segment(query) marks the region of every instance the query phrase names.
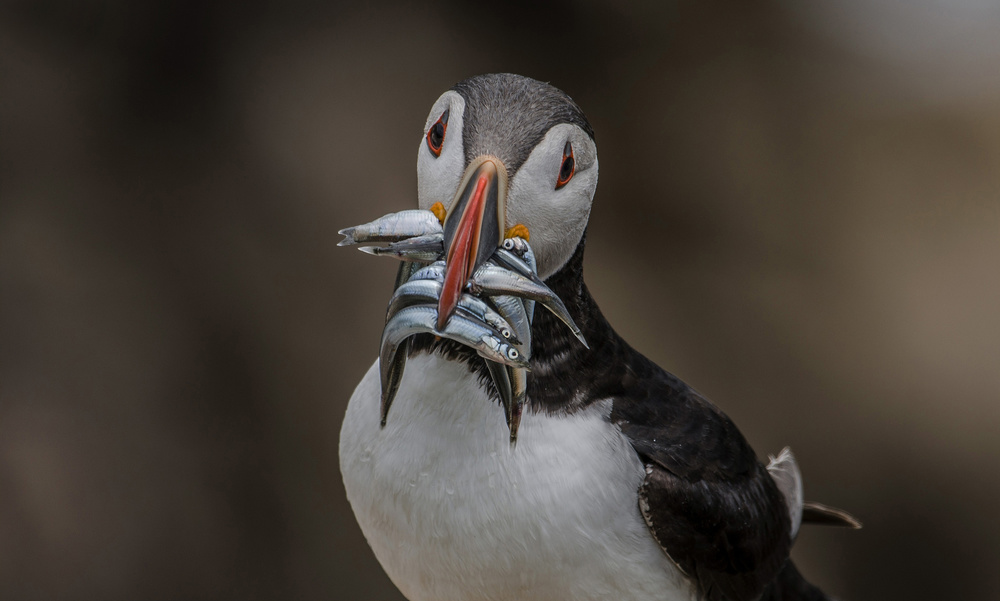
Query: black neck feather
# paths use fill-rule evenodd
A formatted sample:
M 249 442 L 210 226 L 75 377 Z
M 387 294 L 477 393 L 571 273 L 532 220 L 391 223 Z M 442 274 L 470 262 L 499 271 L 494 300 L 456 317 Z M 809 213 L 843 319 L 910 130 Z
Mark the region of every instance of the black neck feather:
M 528 388 L 529 408 L 550 413 L 562 411 L 572 412 L 600 400 L 611 398 L 623 392 L 623 385 L 628 383 L 629 366 L 642 357 L 637 353 L 618 335 L 607 321 L 583 280 L 583 259 L 586 236 L 585 232 L 574 254 L 560 270 L 545 282 L 561 298 L 586 339 L 590 349 L 584 347 L 561 321 L 544 308 L 536 305 L 532 330 L 533 344 Z
M 536 302 L 532 330 L 532 370 L 529 374 L 527 407 L 531 411 L 551 413 L 575 411 L 597 401 L 620 395 L 634 378 L 631 365 L 648 362 L 621 339 L 604 317 L 583 281 L 583 260 L 586 232 L 572 256 L 560 270 L 545 281 L 551 289 L 561 298 L 590 345 L 589 350 L 581 344 L 564 324 Z M 444 358 L 465 363 L 478 377 L 481 384 L 493 400 L 498 400 L 491 378 L 483 360 L 471 349 L 456 342 L 427 335 L 414 336 L 410 354 L 429 352 L 441 354 Z

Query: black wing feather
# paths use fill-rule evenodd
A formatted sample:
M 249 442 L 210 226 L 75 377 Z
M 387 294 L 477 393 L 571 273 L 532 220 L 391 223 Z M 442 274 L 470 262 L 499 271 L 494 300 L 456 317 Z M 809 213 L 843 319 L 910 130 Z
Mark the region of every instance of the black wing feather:
M 646 467 L 646 477 L 638 492 L 641 511 L 661 548 L 692 580 L 703 598 L 712 601 L 757 600 L 776 579 L 788 560 L 791 524 L 782 494 L 741 433 L 726 415 L 679 379 L 657 366 L 625 343 L 606 321 L 582 280 L 582 241 L 575 256 L 546 283 L 562 298 L 591 345 L 590 351 L 579 345 L 564 326 L 544 310 L 535 309 L 532 368 L 529 378 L 529 408 L 534 411 L 573 412 L 594 402 L 612 400 L 611 420 L 619 426 Z
M 783 568 L 790 550 L 790 523 L 785 502 L 775 483 L 734 424 L 723 413 L 674 376 L 668 374 L 637 353 L 631 371 L 641 370 L 627 394 L 615 399 L 611 416 L 628 438 L 646 466 L 646 476 L 639 490 L 640 509 L 655 539 L 677 566 L 694 581 L 704 599 L 712 601 L 737 601 L 757 599 Z

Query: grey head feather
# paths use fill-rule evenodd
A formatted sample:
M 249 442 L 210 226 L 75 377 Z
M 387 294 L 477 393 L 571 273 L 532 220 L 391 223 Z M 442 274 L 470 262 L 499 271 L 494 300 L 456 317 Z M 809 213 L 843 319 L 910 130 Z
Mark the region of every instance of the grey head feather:
M 579 126 L 594 140 L 593 130 L 582 111 L 566 93 L 549 84 L 515 74 L 501 73 L 475 76 L 458 83 L 452 88 L 463 97 L 466 103 L 464 114 L 463 134 L 466 165 L 475 157 L 485 154 L 494 155 L 501 159 L 512 177 L 552 126 L 562 123 L 571 123 Z

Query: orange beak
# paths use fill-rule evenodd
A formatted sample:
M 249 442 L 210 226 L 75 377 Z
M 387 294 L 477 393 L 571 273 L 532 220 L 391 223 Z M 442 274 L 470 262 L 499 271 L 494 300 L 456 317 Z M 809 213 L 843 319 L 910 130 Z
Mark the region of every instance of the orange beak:
M 465 286 L 477 267 L 489 258 L 502 240 L 504 198 L 501 199 L 501 181 L 499 161 L 493 158 L 486 158 L 480 162 L 470 165 L 471 176 L 449 212 L 444 225 L 444 243 L 447 250 L 444 282 L 439 300 L 437 329 L 442 330 L 453 313 Z

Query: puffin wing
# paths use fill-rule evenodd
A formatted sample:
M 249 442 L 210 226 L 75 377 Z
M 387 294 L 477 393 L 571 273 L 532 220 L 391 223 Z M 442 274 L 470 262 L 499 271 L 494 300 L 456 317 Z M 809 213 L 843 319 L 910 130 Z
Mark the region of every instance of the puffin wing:
M 863 525 L 857 518 L 844 510 L 813 502 L 806 502 L 803 506 L 802 522 L 807 523 L 843 527 L 854 529 L 860 529 Z
M 645 466 L 646 476 L 639 490 L 639 508 L 655 540 L 671 560 L 693 581 L 702 598 L 712 601 L 757 600 L 783 569 L 788 559 L 792 539 L 789 509 L 778 486 L 734 424 L 721 411 L 674 376 L 646 360 L 634 364 L 613 405 L 611 420 L 617 422 Z

